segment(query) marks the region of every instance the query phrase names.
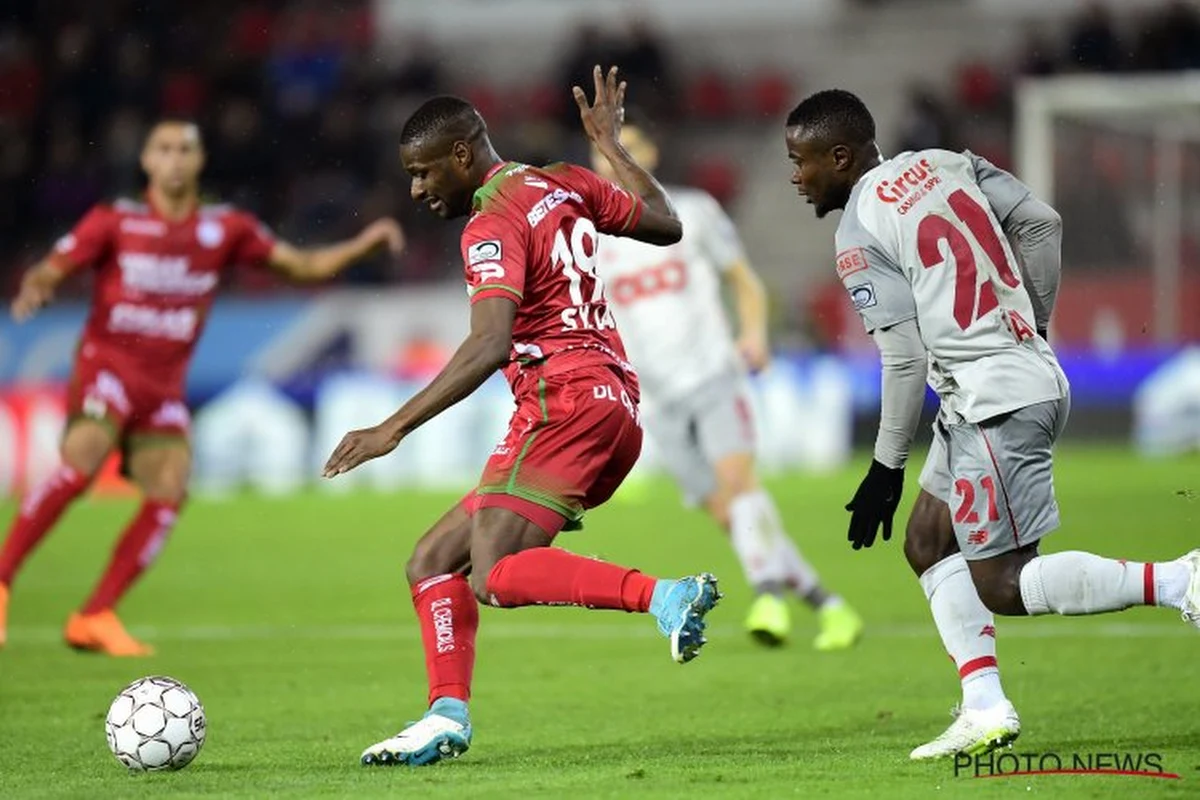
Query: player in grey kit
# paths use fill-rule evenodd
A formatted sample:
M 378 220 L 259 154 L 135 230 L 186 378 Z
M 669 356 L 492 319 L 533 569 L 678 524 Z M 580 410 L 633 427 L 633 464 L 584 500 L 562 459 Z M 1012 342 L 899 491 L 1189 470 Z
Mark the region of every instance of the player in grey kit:
M 963 704 L 949 730 L 911 754 L 914 759 L 982 753 L 1014 740 L 1021 724 L 998 679 L 993 615 L 1094 614 L 1141 605 L 1171 606 L 1200 628 L 1200 549 L 1171 562 L 1138 563 L 1074 551 L 1040 556 L 1037 543 L 1060 523 L 1051 474 L 1051 450 L 1067 420 L 1070 387 L 1045 336 L 1058 283 L 1061 224 L 1057 214 L 1012 176 L 973 154 L 933 149 L 883 159 L 876 145 L 874 119 L 859 98 L 842 90 L 828 90 L 811 95 L 792 111 L 786 123 L 786 147 L 794 168 L 791 180 L 820 217 L 844 208 L 836 236 L 838 274 L 881 352 L 884 373 L 881 419 L 871 468 L 847 508 L 852 513 L 848 537 L 856 550 L 873 544 L 881 524 L 887 541 L 902 492 L 904 471 L 928 382 L 941 399 L 932 448 L 920 478 L 922 490 L 906 533 L 905 552 L 927 595 L 939 633 L 963 680 Z M 1020 264 L 1009 247 L 1006 234 L 1017 238 Z

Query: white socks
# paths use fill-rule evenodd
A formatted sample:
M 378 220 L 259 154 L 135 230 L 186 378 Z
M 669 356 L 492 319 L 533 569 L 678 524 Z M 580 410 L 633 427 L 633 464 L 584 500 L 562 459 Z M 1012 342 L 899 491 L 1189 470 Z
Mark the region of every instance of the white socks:
M 1031 615 L 1054 613 L 1066 615 L 1085 615 L 1121 610 L 1137 605 L 1155 605 L 1181 609 L 1188 588 L 1189 572 L 1184 564 L 1177 562 L 1147 563 L 1119 561 L 1079 551 L 1068 551 L 1034 558 L 1024 566 L 1020 574 L 1020 591 L 1027 612 Z
M 984 606 L 975 588 L 966 562 L 961 553 L 956 553 L 929 568 L 919 579 L 930 605 L 934 621 L 947 652 L 954 661 L 960 675 L 963 693 L 963 708 L 982 710 L 990 708 L 1006 699 L 1001 685 L 996 654 L 996 637 L 993 614 Z
M 739 495 L 732 500 L 729 512 L 731 541 L 749 583 L 755 588 L 772 585 L 789 587 L 803 597 L 818 588 L 819 582 L 816 572 L 802 557 L 794 543 L 784 530 L 777 508 L 769 495 L 761 489 Z

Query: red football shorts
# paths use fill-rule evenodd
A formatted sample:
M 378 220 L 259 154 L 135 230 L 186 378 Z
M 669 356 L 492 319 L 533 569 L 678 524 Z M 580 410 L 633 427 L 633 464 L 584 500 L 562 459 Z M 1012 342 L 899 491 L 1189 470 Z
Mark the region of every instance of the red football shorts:
M 511 509 L 553 534 L 562 529 L 578 529 L 584 511 L 608 501 L 640 456 L 643 435 L 636 405 L 618 368 L 596 365 L 542 377 L 530 376 L 517 401 L 517 407 L 505 436 L 486 463 L 479 486 L 464 501 L 464 507 L 472 514 L 480 508 L 499 507 Z
M 68 391 L 68 419 L 72 421 L 83 418 L 99 420 L 111 425 L 123 442 L 141 437 L 187 437 L 190 427 L 190 414 L 182 395 L 181 387 L 166 384 L 143 367 L 131 365 L 126 358 L 85 342 L 79 349 Z

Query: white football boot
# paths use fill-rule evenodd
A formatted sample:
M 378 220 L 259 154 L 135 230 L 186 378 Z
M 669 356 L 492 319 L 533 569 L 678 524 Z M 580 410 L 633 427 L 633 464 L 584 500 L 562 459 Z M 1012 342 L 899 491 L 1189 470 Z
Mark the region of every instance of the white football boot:
M 472 733 L 470 722 L 464 723 L 430 711 L 420 720 L 411 724 L 396 735 L 369 747 L 361 755 L 361 764 L 386 766 L 397 765 L 422 766 L 433 764 L 445 758 L 454 758 L 469 750 Z
M 982 710 L 955 708 L 952 712 L 956 720 L 939 737 L 913 750 L 909 757 L 914 760 L 921 760 L 951 757 L 959 754 L 979 755 L 1010 744 L 1020 735 L 1020 721 L 1012 703 L 1006 700 L 988 709 Z

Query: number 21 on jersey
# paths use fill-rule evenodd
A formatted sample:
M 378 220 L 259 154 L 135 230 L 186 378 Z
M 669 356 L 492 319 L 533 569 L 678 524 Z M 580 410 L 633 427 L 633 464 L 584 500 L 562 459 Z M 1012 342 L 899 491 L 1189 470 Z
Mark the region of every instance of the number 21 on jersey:
M 556 272 L 561 271 L 568 281 L 568 291 L 571 307 L 562 310 L 561 317 L 564 330 L 594 329 L 602 330 L 615 328 L 615 322 L 605 300 L 603 280 L 596 274 L 598 238 L 595 226 L 589 218 L 578 217 L 572 219 L 568 218 L 556 232 L 551 254 L 552 266 Z M 569 236 L 563 229 L 571 225 Z
M 1000 305 L 990 276 L 980 284 L 974 251 L 967 236 L 955 222 L 937 213 L 931 213 L 920 221 L 917 233 L 918 256 L 926 270 L 942 266 L 945 262 L 941 248 L 944 243 L 953 257 L 956 271 L 953 310 L 954 317 L 960 328 L 966 331 L 971 324 Z M 1020 278 L 1013 270 L 1005 249 L 991 222 L 988 211 L 964 190 L 960 189 L 949 195 L 948 202 L 958 221 L 962 223 L 986 255 L 1001 281 L 1010 288 L 1015 289 L 1021 286 Z

